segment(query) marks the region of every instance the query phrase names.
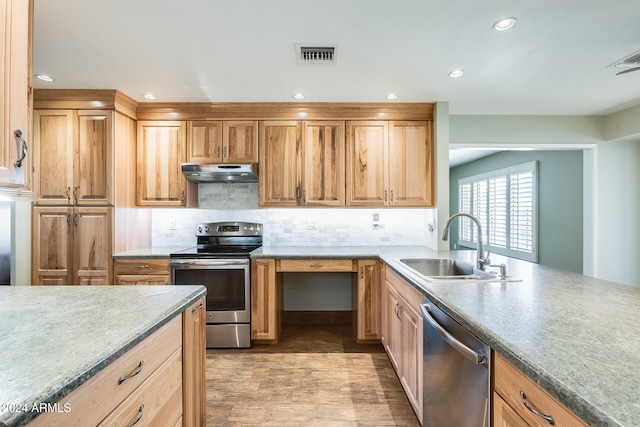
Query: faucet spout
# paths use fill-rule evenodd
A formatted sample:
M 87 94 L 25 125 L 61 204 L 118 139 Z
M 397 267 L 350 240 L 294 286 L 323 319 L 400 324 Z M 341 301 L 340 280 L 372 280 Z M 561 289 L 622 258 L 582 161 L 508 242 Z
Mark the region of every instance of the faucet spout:
M 450 226 L 453 220 L 459 217 L 465 217 L 469 218 L 474 221 L 477 227 L 477 269 L 484 270 L 485 265 L 490 263 L 488 258 L 488 254 L 485 258 L 482 236 L 482 229 L 481 224 L 477 217 L 471 214 L 463 212 L 459 212 L 451 216 L 447 221 L 444 227 L 441 237 L 442 240 L 447 241 L 448 239 Z

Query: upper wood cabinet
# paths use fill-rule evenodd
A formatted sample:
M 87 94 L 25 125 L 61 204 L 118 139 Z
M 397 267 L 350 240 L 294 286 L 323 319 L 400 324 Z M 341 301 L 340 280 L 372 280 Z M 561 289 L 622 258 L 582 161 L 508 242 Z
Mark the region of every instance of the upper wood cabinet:
M 270 121 L 260 123 L 260 206 L 344 206 L 344 121 Z
M 188 162 L 199 163 L 254 163 L 258 161 L 258 121 L 188 121 Z
M 113 174 L 112 170 L 113 116 L 112 111 L 70 110 L 35 110 L 34 115 L 34 156 L 36 189 L 40 205 L 109 205 L 113 204 Z
M 433 206 L 433 153 L 432 126 L 430 121 L 348 121 L 346 126 L 347 161 L 346 204 L 350 206 Z
M 186 162 L 186 123 L 182 121 L 138 121 L 137 128 L 137 182 L 136 189 L 137 195 L 136 204 L 140 206 L 185 206 L 187 195 L 187 187 L 185 178 L 181 171 L 181 164 Z
M 31 142 L 31 129 L 32 89 L 31 84 L 33 4 L 32 0 L 3 0 L 0 5 L 0 77 L 0 155 L 0 186 L 15 188 L 30 192 L 32 183 Z
M 36 206 L 33 210 L 33 252 L 32 281 L 34 285 L 107 285 L 111 283 L 112 258 L 111 237 L 112 207 L 69 207 L 63 206 L 40 207 Z

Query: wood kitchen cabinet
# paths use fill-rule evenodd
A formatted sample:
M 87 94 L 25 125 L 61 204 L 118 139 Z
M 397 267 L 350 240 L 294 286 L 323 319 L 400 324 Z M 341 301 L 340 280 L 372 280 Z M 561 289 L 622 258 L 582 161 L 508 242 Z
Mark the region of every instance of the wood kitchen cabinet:
M 182 335 L 183 341 L 183 400 L 184 404 L 183 413 L 183 425 L 191 427 L 206 427 L 206 421 L 206 315 L 205 298 L 203 298 L 183 312 L 183 331 Z
M 9 187 L 24 191 L 31 191 L 32 181 L 31 141 L 32 79 L 32 60 L 33 0 L 3 0 L 0 5 L 0 61 L 0 74 L 2 78 L 0 85 L 0 187 Z M 17 161 L 23 157 L 23 139 L 28 151 L 22 162 Z M 21 133 L 22 139 L 14 133 L 17 129 Z
M 32 279 L 33 285 L 110 285 L 112 258 L 111 226 L 113 207 L 68 207 L 64 206 L 50 207 L 34 206 L 33 211 L 33 236 Z
M 356 333 L 358 342 L 375 341 L 379 341 L 381 337 L 381 288 L 383 272 L 380 261 L 376 260 L 358 260 L 357 273 L 357 292 L 352 300 L 357 301 L 357 308 Z
M 260 181 L 260 206 L 344 206 L 344 149 L 344 121 L 265 121 L 260 123 Z
M 282 276 L 276 274 L 276 261 L 273 259 L 254 259 L 250 262 L 252 266 L 251 275 L 251 339 L 266 342 L 277 342 L 279 331 L 281 327 L 279 311 L 282 310 L 282 293 L 281 289 L 282 285 Z
M 100 110 L 35 110 L 34 115 L 34 156 L 36 191 L 39 197 L 38 205 L 113 205 L 113 146 L 113 112 Z
M 382 333 L 381 340 L 409 400 L 416 414 L 421 421 L 423 416 L 422 387 L 423 372 L 422 368 L 423 352 L 423 334 L 422 317 L 419 313 L 419 307 L 423 299 L 423 295 L 389 268 L 386 268 L 385 274 L 384 294 L 382 298 Z
M 114 260 L 114 276 L 116 285 L 169 285 L 171 281 L 168 263 L 168 258 L 137 258 L 135 259 L 120 259 Z
M 542 416 L 551 417 L 554 421 L 555 425 L 573 427 L 584 427 L 588 425 L 543 389 L 534 381 L 510 363 L 498 353 L 494 353 L 494 362 L 493 369 L 494 381 L 493 418 L 494 426 L 509 427 L 547 426 L 553 424 Z M 535 414 L 533 410 L 537 411 L 541 415 Z
M 55 411 L 42 413 L 29 423 L 27 427 L 99 426 L 125 425 L 150 426 L 170 426 L 201 427 L 206 425 L 205 366 L 205 346 L 204 299 L 201 299 L 129 350 L 58 402 L 59 408 L 70 407 L 72 411 Z
M 188 162 L 199 163 L 237 163 L 242 164 L 258 162 L 258 122 L 253 120 L 239 121 L 188 121 Z
M 432 126 L 430 121 L 346 121 L 346 143 L 347 147 L 346 160 L 346 205 L 351 206 L 433 206 L 433 153 Z
M 136 204 L 140 206 L 185 206 L 187 201 L 187 182 L 181 170 L 181 164 L 186 162 L 186 123 L 182 121 L 137 121 L 137 167 Z

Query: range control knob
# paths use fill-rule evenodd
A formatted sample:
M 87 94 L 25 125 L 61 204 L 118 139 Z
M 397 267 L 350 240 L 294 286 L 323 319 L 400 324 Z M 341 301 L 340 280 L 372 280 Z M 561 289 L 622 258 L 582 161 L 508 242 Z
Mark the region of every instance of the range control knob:
M 203 229 L 204 228 L 200 225 L 197 226 L 197 231 L 198 233 L 202 233 Z

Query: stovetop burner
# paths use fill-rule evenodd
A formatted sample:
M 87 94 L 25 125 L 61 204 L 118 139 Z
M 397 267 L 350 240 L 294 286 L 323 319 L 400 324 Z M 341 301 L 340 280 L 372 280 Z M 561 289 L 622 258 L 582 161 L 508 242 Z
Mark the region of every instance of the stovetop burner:
M 197 246 L 174 252 L 170 254 L 170 258 L 233 258 L 248 257 L 249 253 L 262 246 L 262 224 L 241 222 L 219 222 L 217 223 L 201 223 L 196 226 Z

